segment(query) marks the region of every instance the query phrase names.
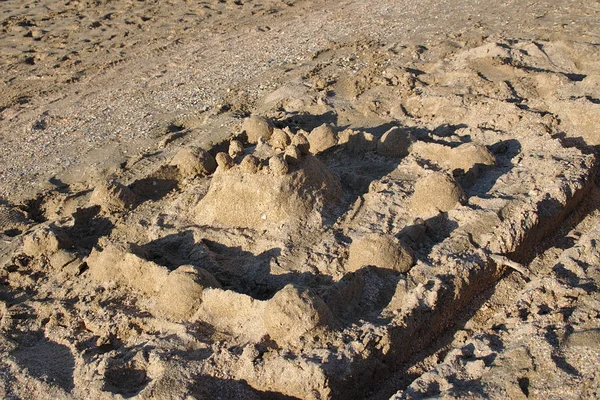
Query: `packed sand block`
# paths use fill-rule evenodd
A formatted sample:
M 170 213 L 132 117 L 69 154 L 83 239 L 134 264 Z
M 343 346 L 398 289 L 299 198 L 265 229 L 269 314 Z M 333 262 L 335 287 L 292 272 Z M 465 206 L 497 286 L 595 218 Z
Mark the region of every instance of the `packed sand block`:
M 202 149 L 194 147 L 188 147 L 180 150 L 173 158 L 170 164 L 177 167 L 182 177 L 186 178 L 189 177 L 193 177 L 199 175 L 206 176 L 212 174 L 215 170 L 217 166 L 215 159 L 210 153 Z
M 200 224 L 261 229 L 288 224 L 296 224 L 318 215 L 328 206 L 336 202 L 341 197 L 341 187 L 338 179 L 323 163 L 313 156 L 309 155 L 301 158 L 297 164 L 291 168 L 282 156 L 278 155 L 268 159 L 268 168 L 263 168 L 252 173 L 257 166 L 253 158 L 245 157 L 241 165 L 225 170 L 219 170 L 212 179 L 208 193 L 195 208 L 196 220 Z
M 98 205 L 104 210 L 110 212 L 125 211 L 134 207 L 139 200 L 137 195 L 129 188 L 118 182 L 114 181 L 105 181 L 96 186 L 90 198 L 90 204 L 94 205 Z
M 270 139 L 273 133 L 274 127 L 271 121 L 267 118 L 259 116 L 253 116 L 244 120 L 241 128 L 243 133 L 246 133 L 247 141 L 252 144 L 256 144 L 261 136 L 268 140 Z
M 402 273 L 406 273 L 413 265 L 415 261 L 411 250 L 398 239 L 394 236 L 381 234 L 369 234 L 354 240 L 349 249 L 349 256 L 347 264 L 347 271 L 352 272 L 368 266 L 374 266 L 379 268 L 388 269 Z

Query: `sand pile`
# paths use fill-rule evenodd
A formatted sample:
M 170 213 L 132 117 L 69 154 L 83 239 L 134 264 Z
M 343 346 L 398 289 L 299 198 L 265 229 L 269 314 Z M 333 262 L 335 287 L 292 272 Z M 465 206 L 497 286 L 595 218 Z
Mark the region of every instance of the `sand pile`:
M 269 144 L 264 136 L 258 136 L 256 148 L 244 156 L 237 141 L 230 142 L 229 154 L 233 154 L 241 161 L 237 165 L 232 157 L 225 153 L 217 153 L 218 168 L 211 182 L 208 192 L 195 208 L 198 224 L 261 229 L 301 224 L 312 218 L 320 218 L 320 214 L 326 207 L 336 203 L 341 198 L 341 187 L 338 179 L 321 161 L 309 154 L 302 154 L 302 140 L 293 135 L 291 140 L 282 129 L 274 132 Z M 258 118 L 249 118 L 243 126 L 247 133 L 248 123 Z M 266 123 L 267 119 L 259 119 L 267 126 L 271 126 L 271 122 Z M 299 143 L 300 147 L 291 144 L 292 142 Z
M 59 283 L 81 295 L 95 289 L 116 300 L 112 309 L 99 306 L 111 321 L 119 316 L 125 326 L 101 323 L 89 332 L 107 347 L 116 340 L 142 344 L 154 336 L 160 352 L 179 345 L 179 339 L 169 345 L 153 332 L 188 332 L 180 345 L 203 349 L 211 357 L 196 359 L 184 354 L 181 366 L 156 372 L 153 365 L 132 361 L 109 368 L 94 390 L 125 394 L 131 384 L 140 395 L 162 390 L 163 380 L 181 370 L 206 371 L 207 375 L 227 373 L 255 388 L 303 398 L 346 397 L 377 377 L 390 373 L 389 367 L 403 362 L 441 332 L 473 295 L 499 278 L 507 266 L 498 257 L 523 257 L 589 189 L 593 158 L 548 137 L 530 135 L 529 125 L 540 117 L 522 112 L 522 125 L 516 125 L 510 140 L 494 131 L 474 129 L 448 136 L 424 136 L 405 126 L 392 127 L 378 137 L 359 131 L 337 132 L 335 125 L 320 125 L 309 131 L 262 118 L 250 117 L 275 127 L 269 139 L 262 135 L 253 143 L 234 139 L 206 150 L 195 147 L 180 150 L 169 160 L 127 184 L 115 179 L 97 186 L 73 216 L 24 235 L 22 255 L 14 256 L 48 278 L 48 288 Z M 91 242 L 82 241 L 80 230 L 102 220 L 109 224 L 106 234 L 91 228 Z M 74 331 L 61 340 L 78 342 L 87 336 Z M 114 362 L 110 351 L 89 365 Z M 24 285 L 14 273 L 6 277 L 11 285 Z M 131 306 L 126 315 L 120 305 L 126 297 Z M 68 314 L 75 321 L 84 317 L 75 309 Z M 562 164 L 566 162 L 580 167 L 564 170 Z M 84 277 L 89 279 L 86 285 L 73 284 Z M 553 158 L 543 157 L 551 147 Z M 135 334 L 124 332 L 136 325 Z

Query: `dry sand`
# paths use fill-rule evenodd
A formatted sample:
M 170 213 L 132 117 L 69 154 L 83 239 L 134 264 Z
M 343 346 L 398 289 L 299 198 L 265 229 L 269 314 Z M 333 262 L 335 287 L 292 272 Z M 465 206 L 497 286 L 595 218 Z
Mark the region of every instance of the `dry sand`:
M 44 398 L 239 399 L 598 398 L 600 350 L 600 213 L 596 160 L 600 137 L 600 4 L 596 2 L 507 2 L 275 1 L 6 1 L 1 2 L 0 171 L 0 392 L 3 398 Z

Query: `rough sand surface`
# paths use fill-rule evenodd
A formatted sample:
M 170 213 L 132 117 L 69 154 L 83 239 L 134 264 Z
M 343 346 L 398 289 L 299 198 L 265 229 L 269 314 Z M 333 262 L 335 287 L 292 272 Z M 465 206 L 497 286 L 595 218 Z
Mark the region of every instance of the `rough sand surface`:
M 0 392 L 4 398 L 299 398 L 303 399 L 390 398 L 599 398 L 599 286 L 597 152 L 600 142 L 600 5 L 596 2 L 525 2 L 255 1 L 144 2 L 128 1 L 16 2 L 2 1 L 0 116 Z

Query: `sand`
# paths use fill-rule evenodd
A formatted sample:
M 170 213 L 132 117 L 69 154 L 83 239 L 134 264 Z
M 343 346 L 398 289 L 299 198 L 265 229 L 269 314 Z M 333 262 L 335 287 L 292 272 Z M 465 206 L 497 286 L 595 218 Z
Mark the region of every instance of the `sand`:
M 600 143 L 600 51 L 597 4 L 568 2 L 418 2 L 215 1 L 151 3 L 120 0 L 108 2 L 16 2 L 2 2 L 0 130 L 0 393 L 4 398 L 299 399 L 542 398 L 598 397 L 599 284 L 597 154 Z

